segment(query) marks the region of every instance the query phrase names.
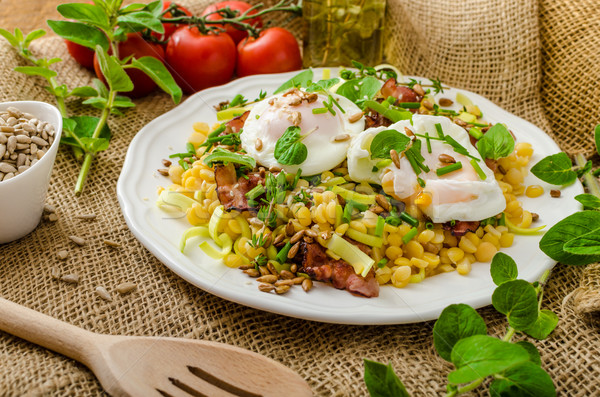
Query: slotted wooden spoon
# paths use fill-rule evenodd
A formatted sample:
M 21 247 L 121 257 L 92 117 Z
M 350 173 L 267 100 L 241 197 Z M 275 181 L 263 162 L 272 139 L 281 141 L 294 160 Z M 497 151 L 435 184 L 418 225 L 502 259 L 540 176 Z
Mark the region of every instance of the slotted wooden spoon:
M 309 386 L 298 374 L 276 361 L 244 349 L 220 343 L 177 338 L 121 336 L 105 335 L 93 333 L 0 298 L 0 330 L 4 331 L 67 356 L 82 363 L 92 370 L 106 391 L 113 396 L 222 397 L 244 397 L 275 396 L 297 397 L 313 396 Z

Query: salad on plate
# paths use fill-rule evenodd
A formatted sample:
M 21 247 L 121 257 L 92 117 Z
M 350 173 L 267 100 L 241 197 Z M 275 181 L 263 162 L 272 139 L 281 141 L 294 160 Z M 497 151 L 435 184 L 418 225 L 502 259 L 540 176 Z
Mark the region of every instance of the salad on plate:
M 489 262 L 498 251 L 512 245 L 516 234 L 533 234 L 544 227 L 535 225 L 539 215 L 523 207 L 520 197 L 536 197 L 544 194 L 543 186 L 523 184 L 534 149 L 531 143 L 517 141 L 507 125 L 487 122 L 479 107 L 463 94 L 447 97 L 440 81 L 432 80 L 428 83 L 401 77 L 392 67 L 368 68 L 357 63 L 358 70 L 342 70 L 339 77 L 330 78 L 326 69 L 317 80 L 312 70 L 305 70 L 288 80 L 271 95 L 262 91 L 254 101 L 240 95 L 216 105 L 218 122 L 213 125 L 198 119 L 183 150 L 162 161 L 169 168 L 159 170 L 172 184 L 159 188 L 157 204 L 164 210 L 183 212 L 190 227 L 181 237 L 180 248 L 183 253 L 189 240 L 201 236 L 200 248 L 209 256 L 222 260 L 225 266 L 238 268 L 256 279 L 259 290 L 283 294 L 296 285 L 308 292 L 317 280 L 361 297 L 377 297 L 382 284 L 402 288 L 442 273 L 455 272 L 465 276 L 480 262 Z

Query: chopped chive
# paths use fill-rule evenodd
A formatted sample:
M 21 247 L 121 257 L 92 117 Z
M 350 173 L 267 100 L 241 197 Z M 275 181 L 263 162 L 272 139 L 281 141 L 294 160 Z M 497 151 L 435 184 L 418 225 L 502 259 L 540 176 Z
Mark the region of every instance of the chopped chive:
M 473 137 L 478 140 L 482 138 L 483 136 L 483 134 L 481 130 L 477 127 L 473 127 L 469 129 L 469 134 Z
M 322 114 L 327 112 L 329 110 L 325 107 L 321 108 L 316 108 L 312 109 L 312 113 L 315 114 Z
M 479 123 L 473 122 L 469 122 L 468 124 L 478 127 L 483 127 L 481 128 L 488 127 L 489 127 L 489 124 Z
M 456 220 L 452 220 L 451 219 L 450 224 L 452 227 L 455 226 L 456 222 Z
M 427 149 L 428 153 L 432 153 L 431 143 L 429 135 L 429 133 L 426 133 L 425 136 Z
M 352 205 L 354 209 L 355 207 L 358 211 L 363 212 L 367 210 L 368 209 L 368 205 L 367 204 L 363 204 L 353 200 L 347 200 L 348 203 L 349 201 Z
M 377 264 L 377 267 L 380 268 L 381 268 L 385 267 L 388 262 L 388 259 L 386 258 L 381 259 Z
M 409 150 L 408 149 L 405 153 L 405 155 L 410 164 L 414 171 L 417 175 L 420 173 L 421 169 L 413 153 Z
M 346 113 L 344 109 L 340 106 L 338 102 L 333 96 L 329 95 L 330 99 L 330 104 L 331 106 L 331 102 L 344 114 Z
M 426 135 L 416 133 L 412 133 L 416 136 L 421 138 L 425 138 L 429 137 L 430 140 L 441 141 L 445 141 L 445 139 L 437 137 L 431 136 L 427 133 L 426 134 Z
M 414 227 L 416 227 L 419 223 L 419 221 L 415 218 L 413 217 L 409 214 L 405 212 L 401 212 L 399 215 L 400 219 L 410 225 Z
M 375 229 L 374 235 L 377 237 L 381 237 L 383 234 L 384 227 L 385 223 L 385 219 L 380 216 L 378 216 L 377 223 Z
M 416 109 L 420 108 L 420 102 L 400 102 L 397 107 L 412 109 Z
M 596 170 L 592 173 L 592 175 L 597 177 L 600 176 L 600 168 Z
M 407 234 L 402 237 L 402 240 L 404 244 L 408 244 L 408 242 L 412 240 L 418 233 L 418 229 L 416 227 L 412 227 Z
M 446 143 L 453 147 L 454 151 L 476 160 L 476 161 L 480 161 L 480 159 L 473 156 L 468 152 L 468 150 L 450 136 L 446 135 L 445 137 Z
M 425 181 L 421 178 L 419 177 L 418 176 L 417 181 L 420 186 L 420 187 L 424 188 L 426 185 Z
M 169 154 L 169 158 L 179 157 L 183 159 L 183 158 L 188 157 L 190 157 L 194 155 L 196 153 L 192 153 L 186 152 L 184 153 L 178 153 L 170 155 Z
M 336 115 L 336 113 L 332 106 L 332 104 L 325 102 L 323 102 L 323 104 L 327 110 L 328 111 L 333 115 Z
M 498 219 L 498 225 L 502 226 L 506 226 L 506 219 L 504 211 L 501 215 L 500 219 Z
M 444 139 L 445 136 L 443 132 L 442 127 L 440 123 L 436 123 L 435 126 L 437 132 L 439 137 L 443 139 Z
M 187 144 L 186 142 L 186 148 L 189 154 L 190 153 L 194 153 L 195 155 L 195 149 L 193 144 L 188 142 Z
M 460 161 L 437 169 L 435 173 L 439 176 L 442 176 L 460 169 L 462 168 L 462 164 Z
M 342 221 L 345 223 L 350 223 L 352 217 L 353 207 L 353 203 L 350 201 L 349 203 L 348 201 L 344 207 L 342 218 Z
M 427 222 L 425 225 L 426 229 L 431 230 L 433 230 L 434 226 L 435 225 L 431 222 Z
M 486 175 L 478 163 L 473 159 L 469 161 L 471 162 L 470 163 L 477 173 L 481 180 L 486 180 L 487 176 Z
M 245 194 L 245 195 L 248 199 L 253 200 L 265 193 L 265 190 L 263 185 L 259 184 L 256 186 Z
M 282 249 L 277 253 L 276 258 L 277 261 L 282 264 L 286 262 L 288 253 L 290 250 L 292 246 L 292 244 L 288 241 Z
M 373 166 L 371 172 L 372 172 L 374 173 L 379 171 L 379 168 L 377 166 Z

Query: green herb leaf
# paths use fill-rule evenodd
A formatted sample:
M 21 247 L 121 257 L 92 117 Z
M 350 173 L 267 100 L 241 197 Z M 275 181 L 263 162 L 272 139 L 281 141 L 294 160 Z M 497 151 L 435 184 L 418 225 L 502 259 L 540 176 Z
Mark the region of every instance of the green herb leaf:
M 69 96 L 86 97 L 94 97 L 98 95 L 98 91 L 92 87 L 86 86 L 82 86 L 84 87 L 77 87 L 72 90 L 69 94 Z
M 396 375 L 393 370 L 391 363 L 387 365 L 374 361 L 364 359 L 364 364 L 365 368 L 364 373 L 364 381 L 371 397 L 408 397 L 409 395 L 400 379 Z
M 147 28 L 158 33 L 164 33 L 164 28 L 159 18 L 149 12 L 143 11 L 139 11 L 137 12 L 127 13 L 127 14 L 118 16 L 117 19 L 118 22 L 121 27 L 126 26 L 132 31 L 139 31 Z
M 475 335 L 487 335 L 487 328 L 484 321 L 481 317 L 471 306 L 464 304 L 452 304 L 445 308 L 436 322 L 433 331 L 434 345 L 439 355 L 447 361 L 451 361 L 451 353 L 453 348 L 458 341 L 464 338 Z
M 128 97 L 122 96 L 118 96 L 118 94 L 113 102 L 113 107 L 122 108 L 128 108 L 135 107 L 135 103 Z
M 548 156 L 541 160 L 531 168 L 532 174 L 545 182 L 556 185 L 566 185 L 574 182 L 577 178 L 576 172 L 572 170 L 573 166 L 571 160 L 567 154 L 562 152 L 549 156 Z
M 395 130 L 392 129 L 379 132 L 373 139 L 370 146 L 370 159 L 390 159 L 390 151 L 393 149 L 400 154 L 406 150 L 411 141 L 407 136 Z
M 83 137 L 79 140 L 84 144 L 84 148 L 87 152 L 96 153 L 108 149 L 109 145 L 109 140 L 102 138 Z
M 68 3 L 58 5 L 57 8 L 58 12 L 64 17 L 68 19 L 73 19 L 81 22 L 85 22 L 103 29 L 108 30 L 111 28 L 107 13 L 100 7 L 96 5 L 84 3 Z
M 9 42 L 11 46 L 18 48 L 19 48 L 20 44 L 19 40 L 12 33 L 5 29 L 0 28 L 0 35 L 1 35 Z
M 44 67 L 32 66 L 19 66 L 14 68 L 15 71 L 26 74 L 26 75 L 39 76 L 49 79 L 56 76 L 57 74 L 56 72 L 50 69 Z
M 494 283 L 499 286 L 503 283 L 508 281 L 515 280 L 518 275 L 518 271 L 517 266 L 515 262 L 511 257 L 504 253 L 498 252 L 493 258 L 491 264 L 490 272 Z
M 294 87 L 307 87 L 309 83 L 313 78 L 313 73 L 312 69 L 308 69 L 299 73 L 281 85 L 274 93 L 275 94 L 282 92 Z
M 82 103 L 88 105 L 92 106 L 98 109 L 104 109 L 106 106 L 108 101 L 104 98 L 100 97 L 92 97 L 83 101 Z
M 591 194 L 581 194 L 576 196 L 575 197 L 575 201 L 576 200 L 583 204 L 584 207 L 592 209 L 600 209 L 600 198 L 597 197 Z
M 106 79 L 108 84 L 114 91 L 123 92 L 128 92 L 133 90 L 133 83 L 125 71 L 116 57 L 111 55 L 109 56 L 106 51 L 99 46 L 96 46 L 96 53 L 101 71 Z
M 245 165 L 254 168 L 256 165 L 256 160 L 249 156 L 243 154 L 231 152 L 227 150 L 221 148 L 217 148 L 209 155 L 203 160 L 206 165 L 211 166 L 215 162 L 235 163 Z
M 65 131 L 72 132 L 75 130 L 77 123 L 76 121 L 70 118 L 67 118 L 63 117 L 63 128 Z M 65 136 L 61 137 L 64 138 L 64 137 Z
M 33 41 L 46 35 L 46 33 L 43 29 L 39 29 L 37 30 L 31 31 L 25 38 L 23 43 L 24 47 L 28 47 L 32 41 Z
M 532 362 L 523 362 L 508 369 L 501 374 L 498 379 L 495 379 L 490 386 L 489 394 L 492 396 L 505 397 L 552 397 L 556 396 L 556 390 L 551 378 L 541 367 Z
M 535 345 L 530 342 L 526 341 L 519 341 L 515 343 L 523 348 L 528 352 L 529 356 L 529 361 L 534 363 L 540 366 L 542 365 L 540 354 Z
M 165 66 L 164 63 L 153 57 L 147 56 L 137 59 L 132 59 L 131 64 L 136 68 L 141 70 L 151 78 L 159 87 L 170 95 L 174 103 L 179 103 L 182 96 L 182 91 L 175 81 L 170 73 Z
M 93 49 L 98 45 L 106 51 L 109 49 L 109 42 L 105 34 L 96 28 L 79 22 L 49 20 L 47 22 L 49 26 L 55 33 L 63 38 L 84 46 Z
M 558 323 L 558 319 L 557 315 L 553 312 L 549 310 L 541 310 L 538 315 L 538 317 L 535 322 L 528 327 L 523 330 L 526 334 L 532 337 L 541 340 L 546 339 L 551 332 L 555 329 Z
M 600 261 L 600 255 L 596 254 L 586 255 L 570 253 L 563 248 L 571 240 L 576 239 L 587 234 L 595 231 L 597 234 L 600 229 L 600 211 L 582 211 L 571 215 L 560 221 L 547 231 L 540 241 L 539 246 L 542 251 L 551 258 L 561 263 L 573 265 L 585 265 Z
M 326 90 L 328 90 L 340 81 L 339 78 L 331 78 L 333 79 L 324 80 L 320 80 L 316 83 L 312 83 L 311 85 L 306 88 L 306 92 L 328 91 Z
M 124 7 L 119 10 L 119 15 L 123 15 L 137 11 L 143 9 L 148 6 L 153 6 L 152 10 L 148 10 L 149 12 L 153 12 L 155 4 L 160 2 L 155 2 L 148 4 L 149 5 L 142 3 L 136 3 L 130 4 Z
M 496 288 L 492 296 L 492 303 L 496 310 L 507 316 L 509 324 L 517 330 L 522 330 L 528 327 L 535 322 L 538 316 L 538 306 L 537 295 L 535 289 L 529 282 L 522 280 L 513 280 L 505 282 Z
M 577 238 L 571 240 L 565 243 L 563 247 L 566 252 L 578 255 L 600 255 L 600 228 L 596 228 L 596 229 Z
M 513 366 L 524 362 L 528 362 L 529 356 L 526 350 L 519 346 L 487 335 L 475 335 L 460 340 L 455 345 L 452 351 L 451 357 L 453 362 L 457 369 L 448 375 L 449 382 L 455 384 L 461 384 L 470 382 L 494 374 L 502 372 Z
M 300 128 L 296 126 L 289 126 L 286 130 L 278 140 L 277 140 L 274 151 L 274 157 L 280 164 L 287 165 L 296 165 L 301 164 L 306 160 L 308 152 L 306 146 L 301 141 L 303 137 L 300 134 Z
M 336 91 L 337 94 L 345 97 L 355 103 L 360 104 L 366 100 L 371 100 L 382 86 L 382 82 L 376 78 L 371 76 L 368 76 L 361 79 L 355 79 L 347 81 L 338 87 Z
M 76 135 L 85 145 L 84 138 L 92 138 L 92 136 L 100 119 L 96 117 L 88 116 L 77 116 L 66 119 L 62 119 L 66 122 L 62 126 L 72 134 Z M 108 142 L 111 137 L 111 133 L 109 127 L 105 124 L 101 130 L 99 137 Z M 61 137 L 61 143 L 73 146 L 81 147 L 75 139 L 71 137 L 67 137 L 66 134 Z M 81 148 L 85 150 L 85 147 Z M 99 145 L 99 143 L 94 144 Z
M 503 157 L 510 155 L 514 149 L 515 144 L 514 139 L 506 127 L 502 124 L 498 123 L 490 128 L 477 143 L 477 148 L 483 159 L 488 158 L 496 160 Z

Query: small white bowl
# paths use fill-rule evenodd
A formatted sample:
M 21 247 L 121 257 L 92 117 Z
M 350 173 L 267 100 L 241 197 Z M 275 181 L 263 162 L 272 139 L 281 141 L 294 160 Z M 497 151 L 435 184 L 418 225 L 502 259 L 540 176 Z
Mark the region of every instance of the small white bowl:
M 0 111 L 4 111 L 9 107 L 14 107 L 23 112 L 30 113 L 40 120 L 51 124 L 55 127 L 54 141 L 43 157 L 27 170 L 5 181 L 0 181 L 0 244 L 13 241 L 26 235 L 36 228 L 40 221 L 49 184 L 52 169 L 60 141 L 62 130 L 62 116 L 57 108 L 47 103 L 35 101 L 17 101 L 0 103 Z

